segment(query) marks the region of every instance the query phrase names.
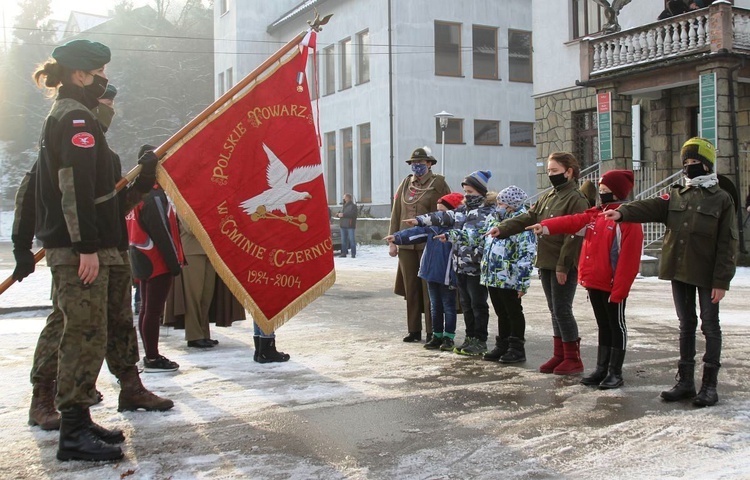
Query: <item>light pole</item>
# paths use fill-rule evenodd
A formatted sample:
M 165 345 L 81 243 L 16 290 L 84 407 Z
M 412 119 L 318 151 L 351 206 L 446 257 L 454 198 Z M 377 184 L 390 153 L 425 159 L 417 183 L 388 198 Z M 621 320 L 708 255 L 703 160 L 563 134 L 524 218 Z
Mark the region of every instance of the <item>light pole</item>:
M 445 132 L 450 118 L 454 117 L 454 115 L 444 110 L 434 115 L 439 119 L 439 123 L 441 130 L 441 174 L 444 175 L 445 169 Z

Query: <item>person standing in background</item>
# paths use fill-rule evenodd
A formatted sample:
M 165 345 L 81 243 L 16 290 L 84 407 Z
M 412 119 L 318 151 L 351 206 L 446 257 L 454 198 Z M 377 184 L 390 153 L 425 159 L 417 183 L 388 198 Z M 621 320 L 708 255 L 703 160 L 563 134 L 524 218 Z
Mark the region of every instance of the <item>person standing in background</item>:
M 352 258 L 356 258 L 356 224 L 358 213 L 358 208 L 350 193 L 346 193 L 343 198 L 343 204 L 342 211 L 336 214 L 340 221 L 340 226 L 342 241 L 341 253 L 339 256 L 343 258 L 347 257 L 348 250 L 351 249 L 351 254 Z

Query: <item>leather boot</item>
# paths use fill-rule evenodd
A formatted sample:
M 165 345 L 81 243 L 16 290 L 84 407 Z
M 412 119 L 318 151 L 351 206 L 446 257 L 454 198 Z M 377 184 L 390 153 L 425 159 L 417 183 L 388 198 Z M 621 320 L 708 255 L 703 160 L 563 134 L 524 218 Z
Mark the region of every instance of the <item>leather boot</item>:
M 503 339 L 499 336 L 495 336 L 496 342 L 495 346 L 492 351 L 488 352 L 483 355 L 482 359 L 488 361 L 499 361 L 502 356 L 507 352 L 509 345 L 509 339 Z
M 65 409 L 61 413 L 61 420 L 59 444 L 57 455 L 57 459 L 63 461 L 73 460 L 102 461 L 120 460 L 123 456 L 122 449 L 118 446 L 108 445 L 101 441 L 90 429 L 90 416 L 88 408 L 74 407 Z
M 611 389 L 618 388 L 624 384 L 624 381 L 622 375 L 622 367 L 625 354 L 625 350 L 613 348 L 611 349 L 608 374 L 599 385 L 599 389 Z
M 524 344 L 524 340 L 520 338 L 516 337 L 509 337 L 508 342 L 509 347 L 505 354 L 500 358 L 500 362 L 505 364 L 514 363 L 518 363 L 525 362 L 526 360 Z
M 567 342 L 563 342 L 563 352 L 564 360 L 553 371 L 554 374 L 559 375 L 570 375 L 584 372 L 584 367 L 580 355 L 580 338 L 575 341 Z
M 610 346 L 599 345 L 597 353 L 597 361 L 595 370 L 588 375 L 583 377 L 580 383 L 587 386 L 597 386 L 606 378 L 608 371 L 610 360 Z
M 713 406 L 718 402 L 717 385 L 718 372 L 720 367 L 714 364 L 705 363 L 703 369 L 702 385 L 700 390 L 693 400 L 693 404 L 698 407 Z
M 29 414 L 28 424 L 32 426 L 39 425 L 42 430 L 58 430 L 60 427 L 60 415 L 54 406 L 55 386 L 55 380 L 45 381 L 33 385 L 33 390 Z
M 561 337 L 553 336 L 553 356 L 546 362 L 539 367 L 539 371 L 542 373 L 553 373 L 554 369 L 561 363 L 562 363 L 564 359 L 563 355 L 564 355 L 563 343 Z
M 259 342 L 260 336 L 255 335 L 253 336 L 254 348 L 254 361 L 258 362 L 259 354 Z
M 88 418 L 88 426 L 91 431 L 98 439 L 107 444 L 117 444 L 125 441 L 124 433 L 119 429 L 108 429 L 94 422 L 90 415 L 90 410 L 86 410 Z
M 680 361 L 678 364 L 678 372 L 675 378 L 677 380 L 677 384 L 670 390 L 661 392 L 661 398 L 668 402 L 694 398 L 696 394 L 694 376 L 695 364 L 692 362 L 688 362 Z
M 173 401 L 157 396 L 146 389 L 141 382 L 137 368 L 132 366 L 118 376 L 121 389 L 119 397 L 118 407 L 118 411 L 134 411 L 139 409 L 143 409 L 149 411 L 165 411 L 171 409 L 174 405 Z
M 256 361 L 260 363 L 285 362 L 290 359 L 290 355 L 276 350 L 275 343 L 275 338 L 261 337 L 259 339 L 259 348 L 258 357 Z

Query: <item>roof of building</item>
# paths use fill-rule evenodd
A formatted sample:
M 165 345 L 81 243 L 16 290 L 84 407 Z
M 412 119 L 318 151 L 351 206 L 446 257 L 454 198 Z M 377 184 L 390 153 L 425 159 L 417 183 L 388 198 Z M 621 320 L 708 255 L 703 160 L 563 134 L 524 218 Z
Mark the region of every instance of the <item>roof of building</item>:
M 111 18 L 107 16 L 92 14 L 76 11 L 71 11 L 70 16 L 67 22 L 63 36 L 63 38 L 79 34 L 79 33 L 87 31 L 110 20 Z

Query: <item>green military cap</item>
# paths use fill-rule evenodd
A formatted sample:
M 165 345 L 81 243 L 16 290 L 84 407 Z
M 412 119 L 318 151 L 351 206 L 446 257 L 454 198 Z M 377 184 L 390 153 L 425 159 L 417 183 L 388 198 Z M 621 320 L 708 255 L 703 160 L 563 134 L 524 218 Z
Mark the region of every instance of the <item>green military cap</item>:
M 82 39 L 71 41 L 61 46 L 56 47 L 52 53 L 52 57 L 60 64 L 71 69 L 88 71 L 100 68 L 109 62 L 111 58 L 111 53 L 109 48 L 101 43 Z

